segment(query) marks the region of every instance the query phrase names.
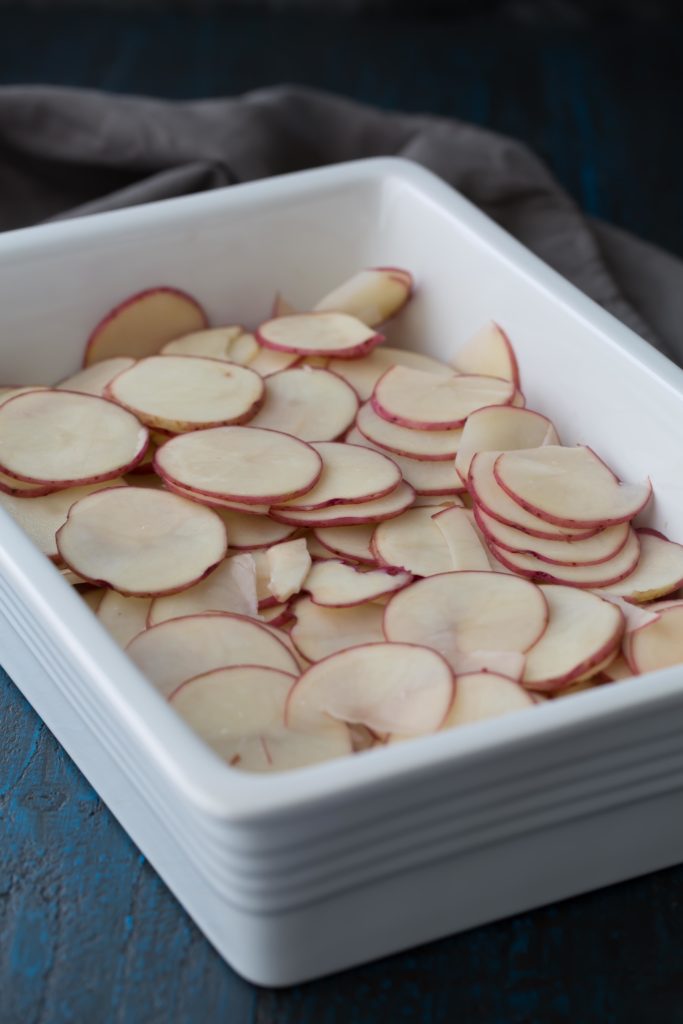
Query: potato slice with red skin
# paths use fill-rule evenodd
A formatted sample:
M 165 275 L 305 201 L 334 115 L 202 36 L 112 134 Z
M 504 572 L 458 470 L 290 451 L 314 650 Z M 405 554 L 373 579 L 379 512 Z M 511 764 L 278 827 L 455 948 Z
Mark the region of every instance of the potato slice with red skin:
M 370 546 L 375 527 L 371 525 L 365 525 L 338 527 L 318 528 L 313 531 L 315 539 L 323 546 L 327 553 L 322 557 L 339 556 L 343 558 L 373 564 L 376 560 Z M 314 554 L 309 543 L 309 550 Z
M 133 639 L 126 649 L 132 660 L 162 694 L 167 697 L 182 683 L 196 675 L 246 662 L 280 670 L 295 675 L 299 675 L 299 666 L 286 645 L 287 635 L 272 627 L 243 616 L 227 613 L 208 613 L 172 619 L 150 628 Z
M 55 534 L 66 521 L 69 510 L 74 503 L 84 497 L 99 490 L 116 486 L 128 486 L 124 480 L 115 480 L 73 488 L 62 489 L 43 496 L 27 498 L 9 496 L 0 493 L 0 507 L 6 511 L 45 555 L 54 561 L 59 559 Z
M 510 405 L 511 406 L 490 406 L 475 411 L 468 418 L 464 426 L 461 439 L 455 459 L 455 469 L 463 481 L 467 481 L 471 462 L 475 454 L 482 451 L 506 451 L 539 447 L 551 444 L 556 446 L 560 443 L 555 427 L 549 419 L 534 411 Z
M 259 347 L 252 334 L 247 333 L 241 325 L 227 325 L 190 333 L 167 343 L 160 350 L 160 355 L 184 355 L 206 357 L 236 363 L 243 366 L 248 364 L 258 353 Z
M 336 442 L 314 443 L 310 446 L 319 454 L 323 464 L 322 472 L 316 483 L 307 493 L 277 504 L 276 509 L 311 511 L 334 506 L 368 502 L 385 496 L 396 490 L 402 479 L 400 471 L 395 463 L 388 457 L 368 448 Z
M 475 508 L 475 515 L 478 526 L 486 538 L 498 548 L 518 554 L 531 555 L 540 561 L 563 566 L 596 565 L 614 558 L 623 548 L 628 541 L 630 528 L 627 522 L 604 528 L 586 539 L 575 539 L 569 538 L 553 540 L 533 537 L 521 531 L 498 522 L 481 508 Z
M 490 377 L 454 374 L 450 377 L 444 377 L 402 366 L 394 366 L 385 373 L 375 386 L 371 400 L 372 407 L 379 416 L 387 421 L 418 430 L 437 430 L 454 429 L 462 426 L 470 414 L 483 407 L 494 405 L 510 405 L 516 391 L 512 382 Z
M 299 597 L 292 607 L 296 620 L 291 630 L 291 639 L 300 653 L 311 662 L 316 662 L 342 650 L 384 640 L 382 625 L 384 607 L 378 604 L 370 603 L 343 608 L 330 608 L 315 605 L 309 597 Z
M 622 597 L 627 600 L 638 604 L 655 600 L 677 591 L 683 584 L 683 546 L 669 540 L 653 531 L 642 529 L 636 531 L 640 544 L 640 559 L 633 573 L 622 580 L 604 587 L 609 594 Z
M 269 512 L 269 505 L 247 504 L 206 494 L 189 488 L 182 487 L 167 479 L 158 478 L 163 488 L 180 496 L 204 505 L 221 513 L 225 511 L 235 512 L 255 518 L 266 517 Z M 130 478 L 135 482 L 135 477 Z
M 433 358 L 422 353 L 382 345 L 364 357 L 357 359 L 331 359 L 328 364 L 328 369 L 340 375 L 353 387 L 361 401 L 365 402 L 370 399 L 376 383 L 391 366 L 402 365 L 442 376 L 453 376 L 453 368 Z
M 411 505 L 415 497 L 415 491 L 407 484 L 403 482 L 389 494 L 369 501 L 334 505 L 312 510 L 304 510 L 281 507 L 270 509 L 269 514 L 276 521 L 302 527 L 322 527 L 359 525 L 384 521 L 399 515 Z
M 642 510 L 650 499 L 652 492 L 650 481 L 646 485 L 622 484 L 611 470 L 591 449 L 584 446 L 566 447 L 548 445 L 544 447 L 501 453 L 494 463 L 494 475 L 501 488 L 518 504 L 544 521 L 571 528 L 603 527 L 630 520 Z
M 109 312 L 95 327 L 87 342 L 84 358 L 85 367 L 112 357 L 127 356 L 138 358 L 158 352 L 163 345 L 175 338 L 206 328 L 208 324 L 205 312 L 194 298 L 181 290 L 170 287 L 154 287 L 130 296 Z
M 391 457 L 395 454 L 424 461 L 446 462 L 451 463 L 457 452 L 463 433 L 462 428 L 440 431 L 429 431 L 417 430 L 386 421 L 376 413 L 370 402 L 366 402 L 359 410 L 356 420 L 356 427 L 363 436 L 377 447 L 386 450 Z
M 272 545 L 288 539 L 295 533 L 295 527 L 277 523 L 270 519 L 265 514 L 257 515 L 251 513 L 241 512 L 227 508 L 217 508 L 216 510 L 223 520 L 227 528 L 230 549 L 247 550 L 268 548 Z
M 538 641 L 546 629 L 549 614 L 547 602 L 541 590 L 532 583 L 514 576 L 491 572 L 465 571 L 435 575 L 418 581 L 393 596 L 385 608 L 383 628 L 387 639 L 426 645 L 440 652 L 456 670 L 459 653 L 489 651 L 527 653 Z
M 432 514 L 432 521 L 441 533 L 446 543 L 451 559 L 451 569 L 456 570 L 488 570 L 490 566 L 487 549 L 480 539 L 478 532 L 472 522 L 472 513 L 466 508 L 451 507 Z
M 164 480 L 198 494 L 248 505 L 268 505 L 294 498 L 313 490 L 323 470 L 323 458 L 313 447 L 300 440 L 279 432 L 250 427 L 228 426 L 193 432 L 175 437 L 158 450 L 155 459 L 155 469 Z
M 601 527 L 597 526 L 586 529 L 570 528 L 548 523 L 522 508 L 499 485 L 494 474 L 494 467 L 500 452 L 494 451 L 477 453 L 472 459 L 468 476 L 468 488 L 475 505 L 480 507 L 492 517 L 505 524 L 516 528 L 532 536 L 553 540 L 564 538 L 586 538 L 598 532 Z
M 403 588 L 413 580 L 409 573 L 387 569 L 360 571 L 343 561 L 331 559 L 316 563 L 310 570 L 303 586 L 315 604 L 328 607 L 348 607 L 364 604 Z
M 516 389 L 520 384 L 519 369 L 513 347 L 505 331 L 492 320 L 482 328 L 458 350 L 452 361 L 452 366 L 462 374 L 476 374 L 497 377 L 514 382 Z
M 489 548 L 494 557 L 514 573 L 539 583 L 555 583 L 586 589 L 607 588 L 626 579 L 636 570 L 640 556 L 640 545 L 637 534 L 630 528 L 626 543 L 615 556 L 608 560 L 597 564 L 565 565 L 543 561 L 530 554 L 509 551 L 501 549 L 495 544 L 489 543 Z
M 453 495 L 462 493 L 465 489 L 451 462 L 415 459 L 388 452 L 366 438 L 356 427 L 348 432 L 345 439 L 346 443 L 367 447 L 389 456 L 398 466 L 405 481 L 415 489 L 416 494 L 426 496 Z
M 370 327 L 377 327 L 398 313 L 410 299 L 412 288 L 412 275 L 407 271 L 396 268 L 370 268 L 358 272 L 328 293 L 314 305 L 314 311 L 334 311 L 346 313 L 355 317 Z
M 224 760 L 234 768 L 256 772 L 293 769 L 353 753 L 353 746 L 350 731 L 344 724 L 323 717 L 304 728 L 297 728 L 295 721 L 289 728 L 284 725 L 284 711 L 288 693 L 295 679 L 285 673 L 257 666 L 235 666 L 199 676 L 184 683 L 170 698 L 170 704 L 196 733 Z
M 258 347 L 257 353 L 250 361 L 249 366 L 264 378 L 283 371 L 296 365 L 300 362 L 301 356 L 296 353 L 280 351 L 264 347 L 254 338 Z
M 149 440 L 148 431 L 131 413 L 99 397 L 62 390 L 44 390 L 21 394 L 0 407 L 0 469 L 7 475 L 31 484 L 48 484 L 53 489 L 94 483 L 115 478 L 134 468 L 143 459 Z
M 683 601 L 664 602 L 658 609 L 656 617 L 651 621 L 627 634 L 624 641 L 624 653 L 627 665 L 634 674 L 643 674 L 683 663 Z
M 217 359 L 185 355 L 156 355 L 141 359 L 128 369 L 119 374 L 106 388 L 106 397 L 127 409 L 149 427 L 177 433 L 246 422 L 254 417 L 263 403 L 265 396 L 265 385 L 259 374 L 248 368 Z
M 103 595 L 96 610 L 97 617 L 119 646 L 125 649 L 132 639 L 147 628 L 147 616 L 153 599 L 124 596 L 113 590 L 102 590 Z
M 458 676 L 454 701 L 442 727 L 447 729 L 499 716 L 533 706 L 533 702 L 529 694 L 515 681 L 503 675 L 489 672 L 463 674 Z
M 120 373 L 134 365 L 135 361 L 132 357 L 115 357 L 94 364 L 70 377 L 65 379 L 54 387 L 58 390 L 64 390 L 104 397 L 107 385 Z
M 39 391 L 46 391 L 51 389 L 44 386 L 24 386 L 20 387 L 12 387 L 4 388 L 0 394 L 0 407 L 10 401 L 11 399 L 30 392 Z
M 541 586 L 541 590 L 549 606 L 548 626 L 543 635 L 527 653 L 523 683 L 528 689 L 550 692 L 564 688 L 574 680 L 586 675 L 592 669 L 597 670 L 619 647 L 624 630 L 624 620 L 620 609 L 596 595 L 573 587 L 559 586 Z
M 266 385 L 264 402 L 252 420 L 252 426 L 282 431 L 306 441 L 334 441 L 346 432 L 354 421 L 358 410 L 358 400 L 354 391 L 342 378 L 324 369 L 315 369 L 309 366 L 297 366 L 269 376 Z
M 256 339 L 264 347 L 300 355 L 318 355 L 330 357 L 355 358 L 366 354 L 384 340 L 383 336 L 357 319 L 344 313 L 330 312 L 313 312 L 289 315 L 266 321 L 256 330 Z
M 258 618 L 264 622 L 275 627 L 284 627 L 296 620 L 292 608 L 292 602 L 288 602 L 272 605 L 258 610 Z
M 287 701 L 286 722 L 298 719 L 305 721 L 310 714 L 314 719 L 323 714 L 349 724 L 361 724 L 376 732 L 398 732 L 420 735 L 435 731 L 442 725 L 452 703 L 455 685 L 450 666 L 437 652 L 421 646 L 404 643 L 378 643 L 347 649 L 322 660 L 310 667 L 292 687 Z
M 198 582 L 224 559 L 227 549 L 227 537 L 223 520 L 209 509 L 166 492 L 125 486 L 97 491 L 72 504 L 65 523 L 56 534 L 58 553 L 65 564 L 88 581 L 113 588 L 125 595 L 141 597 L 175 593 Z
M 178 593 L 153 599 L 150 607 L 146 625 L 150 627 L 170 619 L 211 612 L 228 612 L 256 618 L 258 611 L 256 580 L 256 567 L 252 554 L 242 553 L 225 559 L 200 582 Z

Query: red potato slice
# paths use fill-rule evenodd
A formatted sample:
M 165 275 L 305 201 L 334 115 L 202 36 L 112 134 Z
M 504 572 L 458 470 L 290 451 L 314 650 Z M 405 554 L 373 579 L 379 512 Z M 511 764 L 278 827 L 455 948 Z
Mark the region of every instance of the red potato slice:
M 489 544 L 490 550 L 496 559 L 512 571 L 536 582 L 563 584 L 586 589 L 607 588 L 629 577 L 637 567 L 640 556 L 640 545 L 637 534 L 630 529 L 627 541 L 614 558 L 596 564 L 580 565 L 562 565 L 541 560 L 532 555 L 504 550 L 493 544 Z
M 438 527 L 432 515 L 439 510 L 429 506 L 422 508 L 411 508 L 398 517 L 378 525 L 373 535 L 371 547 L 376 559 L 380 565 L 401 569 L 415 576 L 426 577 L 452 571 L 454 567 L 450 550 L 442 531 Z
M 420 353 L 382 345 L 363 357 L 356 359 L 331 359 L 328 364 L 328 368 L 343 378 L 353 387 L 361 401 L 365 402 L 370 399 L 376 383 L 390 367 L 398 365 L 406 366 L 426 372 L 449 377 L 453 375 L 453 368 L 429 356 Z
M 683 586 L 683 546 L 645 530 L 637 530 L 640 546 L 640 559 L 634 571 L 622 580 L 608 585 L 605 589 L 612 595 L 620 596 L 629 601 L 640 604 L 658 599 L 674 592 Z
M 502 675 L 518 683 L 521 681 L 527 657 L 524 653 L 511 651 L 477 650 L 467 652 L 455 649 L 450 658 L 451 666 L 458 677 L 462 674 L 477 674 L 481 672 Z
M 626 522 L 605 528 L 588 538 L 575 540 L 571 539 L 552 540 L 532 537 L 528 534 L 499 522 L 481 509 L 474 509 L 477 523 L 485 537 L 497 547 L 514 553 L 529 554 L 541 561 L 552 564 L 573 566 L 586 565 L 596 565 L 610 560 L 618 554 L 628 541 L 630 525 Z
M 629 669 L 636 674 L 643 674 L 683 663 L 683 602 L 676 602 L 660 610 L 653 621 L 627 634 L 624 644 L 624 653 Z
M 401 482 L 401 474 L 396 464 L 389 457 L 364 447 L 337 442 L 324 442 L 310 444 L 322 459 L 323 466 L 322 473 L 313 488 L 305 494 L 278 504 L 278 509 L 312 511 L 335 505 L 368 502 L 389 494 L 395 490 Z
M 301 590 L 309 574 L 312 563 L 305 537 L 294 540 L 286 541 L 268 548 L 265 554 L 269 571 L 268 590 L 278 603 L 287 601 Z
M 284 524 L 277 523 L 262 515 L 256 515 L 225 508 L 216 509 L 226 525 L 230 549 L 247 550 L 266 548 L 288 539 L 295 532 L 295 528 Z
M 166 479 L 161 478 L 162 486 L 169 491 L 187 499 L 202 504 L 219 512 L 232 511 L 253 517 L 266 517 L 269 512 L 269 505 L 247 504 L 204 494 L 191 489 L 182 487 Z M 147 476 L 141 479 L 146 480 Z
M 432 514 L 432 521 L 441 533 L 449 551 L 452 569 L 457 571 L 464 570 L 475 570 L 488 571 L 490 567 L 487 551 L 472 523 L 472 514 L 468 509 L 453 507 Z
M 314 561 L 321 560 L 328 560 L 332 558 L 337 557 L 337 553 L 332 552 L 317 540 L 313 533 L 307 531 L 306 540 L 308 549 L 311 556 Z M 346 556 L 344 560 L 353 562 L 355 560 Z M 367 528 L 371 530 L 375 527 L 371 526 Z
M 206 357 L 159 355 L 142 359 L 116 377 L 107 387 L 107 397 L 136 415 L 147 426 L 176 433 L 244 422 L 251 419 L 264 401 L 265 390 L 262 378 L 249 368 Z
M 84 358 L 84 367 L 110 358 L 124 356 L 139 358 L 158 352 L 168 341 L 208 327 L 208 322 L 204 310 L 192 296 L 175 288 L 165 287 L 155 287 L 129 297 L 109 312 L 94 329 L 87 342 Z
M 218 669 L 246 663 L 277 669 L 297 676 L 299 672 L 298 664 L 284 642 L 288 637 L 272 627 L 242 616 L 228 613 L 209 613 L 172 619 L 150 628 L 133 639 L 126 649 L 130 658 L 164 696 L 170 695 L 184 682 L 194 676 Z
M 338 504 L 313 510 L 302 510 L 283 507 L 271 508 L 269 514 L 276 521 L 303 527 L 347 526 L 381 522 L 398 516 L 411 505 L 415 497 L 415 491 L 407 484 L 403 482 L 390 493 L 382 497 L 364 502 L 357 502 L 346 504 Z
M 463 374 L 476 374 L 501 378 L 513 382 L 518 389 L 520 382 L 519 369 L 513 347 L 505 331 L 492 320 L 482 328 L 458 350 L 452 361 L 454 368 Z
M 381 449 L 386 449 L 391 458 L 395 454 L 424 461 L 446 461 L 450 463 L 455 456 L 462 436 L 462 428 L 442 431 L 420 431 L 389 422 L 381 418 L 374 410 L 371 403 L 366 403 L 359 410 L 356 420 L 356 428 L 368 440 Z
M 109 586 L 127 596 L 153 596 L 173 593 L 190 587 L 210 572 L 226 556 L 227 538 L 224 524 L 218 515 L 202 506 L 166 492 L 124 486 L 101 490 L 84 497 L 71 506 L 66 522 L 57 532 L 57 545 L 60 558 L 83 578 L 99 585 Z
M 308 596 L 297 600 L 292 609 L 296 619 L 291 631 L 291 637 L 298 651 L 311 662 L 316 662 L 347 648 L 384 641 L 382 626 L 384 609 L 381 605 L 370 603 L 343 608 L 332 608 L 316 605 Z
M 503 675 L 490 672 L 480 672 L 458 675 L 454 701 L 441 728 L 448 729 L 495 717 L 532 707 L 534 703 L 530 695 L 515 681 Z
M 228 612 L 256 618 L 258 611 L 255 562 L 251 554 L 241 554 L 224 559 L 213 571 L 200 582 L 179 593 L 155 598 L 151 603 L 146 626 L 154 626 L 171 619 L 210 612 Z
M 398 313 L 409 300 L 412 289 L 412 275 L 406 271 L 390 268 L 371 268 L 357 273 L 328 293 L 315 304 L 314 311 L 334 311 L 346 313 L 356 318 L 370 327 L 377 327 Z
M 547 628 L 535 645 L 527 653 L 523 684 L 529 689 L 547 692 L 561 689 L 601 664 L 619 648 L 624 629 L 624 620 L 621 612 L 617 607 L 589 592 L 566 586 L 541 586 L 541 590 L 549 606 L 549 618 Z
M 51 484 L 53 488 L 82 485 L 112 479 L 134 468 L 143 458 L 149 439 L 147 430 L 131 413 L 99 397 L 65 391 L 46 390 L 27 393 L 14 398 L 0 407 L 0 469 L 8 475 L 29 483 Z
M 44 496 L 29 498 L 14 497 L 0 493 L 0 507 L 4 509 L 24 531 L 38 548 L 50 559 L 55 560 L 59 558 L 56 539 L 56 533 L 66 521 L 71 506 L 80 499 L 99 490 L 116 486 L 127 486 L 124 480 L 116 480 L 103 483 L 92 484 L 81 487 L 63 489 Z
M 244 366 L 257 356 L 259 347 L 253 335 L 245 332 L 243 327 L 238 325 L 229 325 L 221 327 L 212 328 L 188 334 L 169 342 L 162 347 L 159 354 L 166 355 L 206 357 L 238 364 Z
M 511 382 L 483 376 L 453 374 L 448 378 L 402 366 L 394 366 L 388 370 L 376 384 L 371 400 L 373 409 L 383 419 L 417 430 L 442 430 L 462 427 L 469 415 L 480 408 L 495 405 L 508 405 L 512 401 L 515 390 Z
M 44 386 L 24 386 L 26 387 L 9 388 L 5 388 L 0 395 L 0 407 L 2 406 L 12 399 L 21 395 L 33 392 L 51 390 Z
M 284 673 L 256 666 L 236 666 L 205 674 L 184 683 L 170 698 L 171 705 L 197 734 L 227 763 L 241 770 L 256 772 L 287 770 L 318 763 L 353 753 L 353 746 L 350 731 L 344 724 L 323 718 L 307 728 L 284 727 L 285 701 L 295 678 Z
M 135 364 L 135 360 L 130 357 L 116 357 L 99 362 L 62 381 L 54 387 L 58 390 L 64 390 L 104 397 L 107 385 L 118 375 Z
M 310 355 L 321 355 L 330 357 L 353 358 L 365 355 L 384 340 L 383 336 L 357 319 L 344 313 L 330 312 L 314 312 L 285 316 L 267 321 L 256 330 L 256 339 L 264 347 L 305 356 Z
M 312 567 L 303 586 L 315 604 L 327 607 L 349 607 L 364 604 L 403 588 L 411 582 L 412 577 L 409 573 L 384 569 L 365 571 L 360 571 L 344 562 L 336 560 L 326 560 L 317 563 Z
M 458 658 L 465 652 L 528 652 L 544 633 L 548 620 L 548 606 L 543 592 L 529 581 L 498 573 L 469 571 L 444 573 L 418 581 L 392 597 L 385 609 L 383 627 L 387 640 L 398 640 L 425 645 L 439 651 L 457 672 Z
M 457 494 L 465 489 L 451 462 L 438 461 L 423 461 L 391 453 L 390 457 L 400 469 L 403 477 L 415 490 L 416 494 L 431 496 Z M 363 436 L 357 428 L 352 428 L 345 437 L 346 443 L 368 447 L 385 454 L 390 454 Z
M 467 481 L 471 461 L 475 454 L 482 451 L 507 451 L 540 447 L 547 445 L 559 445 L 560 441 L 554 426 L 550 420 L 538 413 L 513 406 L 493 406 L 477 410 L 469 416 L 465 424 L 455 460 L 455 468 L 463 481 Z
M 632 519 L 649 501 L 652 491 L 650 482 L 644 485 L 623 484 L 591 449 L 583 446 L 565 447 L 548 445 L 540 448 L 501 453 L 494 464 L 494 474 L 500 486 L 510 497 L 524 508 L 545 521 L 568 527 L 580 528 L 603 527 Z
M 633 671 L 626 660 L 620 653 L 616 658 L 615 657 L 603 671 L 607 681 L 620 681 L 632 677 L 638 673 Z
M 258 349 L 257 353 L 250 361 L 249 366 L 264 378 L 283 371 L 299 363 L 301 356 L 296 353 L 279 351 L 267 348 L 256 342 Z
M 174 437 L 158 450 L 155 460 L 156 471 L 166 481 L 198 494 L 248 505 L 266 505 L 283 501 L 311 491 L 322 473 L 323 463 L 321 455 L 310 445 L 283 433 L 251 427 L 227 426 L 194 432 Z
M 398 732 L 415 735 L 433 732 L 441 726 L 453 700 L 454 681 L 450 666 L 436 652 L 423 647 L 406 643 L 378 643 L 347 649 L 314 664 L 294 684 L 287 700 L 286 722 L 298 717 L 303 721 L 324 714 L 349 724 L 361 724 L 377 732 Z
M 119 646 L 125 649 L 135 636 L 146 629 L 149 610 L 153 599 L 124 596 L 113 590 L 102 590 L 103 595 L 96 612 L 98 618 Z
M 634 604 L 604 589 L 596 589 L 594 593 L 613 604 L 621 610 L 625 623 L 626 633 L 630 632 L 656 619 L 659 610 L 666 602 L 662 602 L 645 607 Z
M 314 537 L 325 550 L 323 557 L 327 557 L 331 554 L 361 562 L 374 563 L 375 557 L 371 549 L 370 545 L 375 526 L 371 525 L 359 525 L 355 526 L 320 528 L 314 530 Z M 309 550 L 314 553 L 309 542 Z
M 582 530 L 548 523 L 524 509 L 501 488 L 494 475 L 494 467 L 500 452 L 478 452 L 471 461 L 468 479 L 468 487 L 475 505 L 500 522 L 529 534 L 530 536 L 553 540 L 565 538 L 584 539 L 597 533 L 601 527 L 597 526 Z
M 266 385 L 264 403 L 251 422 L 253 427 L 261 427 L 286 432 L 305 441 L 332 441 L 341 436 L 354 422 L 358 408 L 358 400 L 352 388 L 338 376 L 325 370 L 303 366 L 289 369 L 269 376 Z
M 30 484 L 14 478 L 5 474 L 0 471 L 0 493 L 19 498 L 35 498 L 53 493 L 65 487 L 57 486 L 52 483 Z

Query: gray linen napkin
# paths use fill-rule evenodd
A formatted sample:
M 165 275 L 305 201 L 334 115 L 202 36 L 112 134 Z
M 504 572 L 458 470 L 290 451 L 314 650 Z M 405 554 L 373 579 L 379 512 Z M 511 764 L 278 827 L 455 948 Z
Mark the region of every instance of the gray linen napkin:
M 255 91 L 237 98 L 178 103 L 143 97 L 125 97 L 73 89 L 38 87 L 0 88 L 0 231 L 56 218 L 118 208 L 291 171 L 369 156 L 399 155 L 422 164 L 446 180 L 572 282 L 671 357 L 683 364 L 683 262 L 604 223 L 587 220 L 538 158 L 519 142 L 455 120 L 384 112 L 348 100 L 301 88 L 286 86 Z

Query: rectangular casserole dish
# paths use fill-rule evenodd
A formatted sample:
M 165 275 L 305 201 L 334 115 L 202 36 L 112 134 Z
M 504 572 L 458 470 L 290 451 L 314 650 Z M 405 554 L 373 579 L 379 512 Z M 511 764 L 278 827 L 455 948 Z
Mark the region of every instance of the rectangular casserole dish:
M 607 687 L 514 715 L 307 769 L 265 777 L 243 774 L 222 764 L 181 722 L 108 636 L 82 602 L 4 513 L 0 513 L 0 632 L 3 665 L 200 927 L 236 970 L 258 984 L 285 985 L 322 975 L 503 916 L 683 860 L 683 748 L 683 666 Z M 657 498 L 646 522 L 683 541 L 683 372 L 522 247 L 437 177 L 406 161 L 378 158 L 0 235 L 0 383 L 52 383 L 78 368 L 87 334 L 100 316 L 127 294 L 161 283 L 185 289 L 202 301 L 212 321 L 254 324 L 266 317 L 276 289 L 302 308 L 360 266 L 407 266 L 416 276 L 419 294 L 387 333 L 391 342 L 446 358 L 483 322 L 493 317 L 509 331 L 518 354 L 528 405 L 553 417 L 564 443 L 589 443 L 626 479 L 652 478 Z

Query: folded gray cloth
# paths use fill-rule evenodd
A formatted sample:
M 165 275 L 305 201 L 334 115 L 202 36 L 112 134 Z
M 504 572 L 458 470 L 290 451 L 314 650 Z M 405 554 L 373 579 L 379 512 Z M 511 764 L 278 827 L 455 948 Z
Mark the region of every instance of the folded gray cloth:
M 399 155 L 422 164 L 446 180 L 572 282 L 667 354 L 683 363 L 683 262 L 606 224 L 587 220 L 545 167 L 523 144 L 473 126 L 437 117 L 387 113 L 340 98 L 296 87 L 268 88 L 236 98 L 183 103 L 60 88 L 8 87 L 0 90 L 0 229 L 14 228 L 54 218 L 107 210 L 331 163 L 378 155 Z

